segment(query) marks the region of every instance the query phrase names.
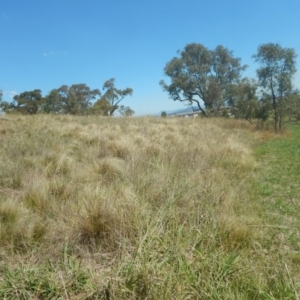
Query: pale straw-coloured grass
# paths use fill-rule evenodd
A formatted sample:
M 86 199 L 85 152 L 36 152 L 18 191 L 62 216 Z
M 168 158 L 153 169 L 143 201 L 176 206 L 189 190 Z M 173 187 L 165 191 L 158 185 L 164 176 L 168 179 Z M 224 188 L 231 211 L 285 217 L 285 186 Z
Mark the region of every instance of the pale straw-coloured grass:
M 265 262 L 260 253 L 254 250 L 263 238 L 255 227 L 248 225 L 261 222 L 251 201 L 251 182 L 256 164 L 251 148 L 256 136 L 247 122 L 228 120 L 145 118 L 113 118 L 57 116 L 8 116 L 6 121 L 0 123 L 1 128 L 0 162 L 1 166 L 0 183 L 0 213 L 1 255 L 6 255 L 7 259 L 0 267 L 13 270 L 18 269 L 14 257 L 25 266 L 34 265 L 35 270 L 44 270 L 55 289 L 48 287 L 50 295 L 82 299 L 90 293 L 90 299 L 260 299 L 260 293 L 265 293 L 267 299 L 273 299 L 263 266 L 270 263 L 270 259 Z M 10 295 L 9 285 L 0 285 L 0 292 L 5 290 Z M 34 288 L 28 295 L 33 298 L 40 297 Z M 51 267 L 44 269 L 48 260 Z M 27 284 L 18 279 L 21 285 Z

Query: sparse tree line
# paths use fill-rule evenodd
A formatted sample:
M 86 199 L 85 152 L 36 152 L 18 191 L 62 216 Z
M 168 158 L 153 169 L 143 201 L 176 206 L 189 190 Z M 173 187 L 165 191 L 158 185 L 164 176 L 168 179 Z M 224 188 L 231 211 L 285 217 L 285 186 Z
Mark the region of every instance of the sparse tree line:
M 242 74 L 248 66 L 242 64 L 240 58 L 234 57 L 233 52 L 220 45 L 213 50 L 210 50 L 201 44 L 192 43 L 185 46 L 184 51 L 178 51 L 179 57 L 175 57 L 168 62 L 164 69 L 164 73 L 170 80 L 170 84 L 161 79 L 160 84 L 174 101 L 180 101 L 196 107 L 205 116 L 228 116 L 229 113 L 236 118 L 243 118 L 252 123 L 254 119 L 262 122 L 272 119 L 276 132 L 281 130 L 285 121 L 300 120 L 300 103 L 299 92 L 293 87 L 292 82 L 293 77 L 296 72 L 296 54 L 293 48 L 284 48 L 278 44 L 271 43 L 260 45 L 257 51 L 253 56 L 254 61 L 259 64 L 256 79 L 243 78 Z M 103 88 L 104 92 L 102 96 L 98 89 L 91 90 L 86 84 L 75 84 L 71 86 L 64 85 L 57 89 L 53 89 L 46 97 L 42 97 L 41 90 L 36 90 L 22 93 L 14 97 L 14 102 L 8 103 L 0 100 L 0 104 L 3 110 L 12 110 L 23 114 L 50 113 L 59 113 L 75 115 L 97 114 L 107 116 L 112 116 L 118 110 L 122 116 L 133 116 L 134 112 L 130 107 L 119 104 L 125 97 L 133 93 L 132 88 L 120 89 L 115 88 L 115 80 L 112 78 L 104 83 Z
M 104 93 L 102 96 L 99 89 L 92 89 L 85 84 L 74 84 L 70 86 L 62 85 L 60 88 L 51 90 L 44 98 L 42 95 L 42 91 L 38 89 L 31 91 L 27 91 L 15 96 L 13 102 L 9 103 L 1 100 L 2 92 L 0 95 L 0 106 L 5 111 L 11 111 L 23 114 L 51 113 L 56 114 L 84 115 L 93 114 L 107 116 L 113 116 L 117 109 L 122 116 L 130 116 L 134 114 L 134 111 L 128 106 L 120 105 L 120 102 L 127 96 L 131 96 L 133 92 L 132 88 L 118 89 L 115 86 L 115 79 L 113 78 L 106 81 L 103 86 Z
M 231 114 L 237 118 L 243 118 L 252 123 L 253 119 L 264 121 L 272 119 L 275 131 L 280 131 L 285 121 L 300 120 L 300 101 L 299 92 L 293 87 L 292 82 L 293 77 L 296 72 L 296 54 L 293 48 L 282 48 L 279 44 L 267 43 L 259 46 L 256 54 L 253 55 L 254 61 L 259 64 L 256 79 L 242 78 L 242 73 L 248 66 L 241 64 L 241 59 L 233 56 L 233 52 L 222 46 L 218 46 L 213 51 L 200 44 L 193 43 L 185 46 L 184 50 L 178 52 L 179 57 L 175 57 L 167 63 L 164 69 L 164 73 L 170 80 L 169 84 L 161 79 L 160 84 L 173 100 L 185 102 L 190 105 L 195 105 L 197 110 L 201 111 L 204 116 L 228 115 L 228 107 Z

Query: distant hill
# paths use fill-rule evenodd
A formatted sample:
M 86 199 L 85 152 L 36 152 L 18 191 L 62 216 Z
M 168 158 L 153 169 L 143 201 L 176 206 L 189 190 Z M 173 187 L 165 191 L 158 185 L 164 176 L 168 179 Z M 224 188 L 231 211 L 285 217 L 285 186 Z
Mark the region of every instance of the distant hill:
M 192 106 L 188 106 L 188 107 L 182 109 L 172 110 L 164 110 L 167 114 L 168 115 L 172 115 L 181 113 L 192 112 L 193 110 Z M 157 115 L 161 115 L 162 111 L 157 114 Z M 195 107 L 194 108 L 195 110 Z

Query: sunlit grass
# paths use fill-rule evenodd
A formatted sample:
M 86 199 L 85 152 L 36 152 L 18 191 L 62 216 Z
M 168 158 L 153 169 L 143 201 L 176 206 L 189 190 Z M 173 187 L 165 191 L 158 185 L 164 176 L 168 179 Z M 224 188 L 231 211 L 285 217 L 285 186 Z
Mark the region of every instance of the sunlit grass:
M 255 132 L 248 122 L 222 119 L 114 118 L 57 116 L 10 116 L 0 119 L 0 254 L 2 258 L 0 266 L 0 296 L 5 299 L 63 298 L 78 299 L 295 299 L 299 288 L 295 282 L 299 272 L 291 264 L 298 265 L 300 260 L 297 238 L 297 230 L 296 212 L 299 169 L 283 172 L 283 167 L 296 165 L 297 155 L 281 158 L 282 165 L 272 163 L 283 150 L 280 143 L 290 143 L 289 150 L 291 154 L 296 140 L 289 137 L 272 139 L 271 133 Z M 278 232 L 274 227 L 287 227 Z M 290 247 L 288 252 L 279 247 Z M 282 186 L 290 188 L 287 193 Z M 257 152 L 252 150 L 259 145 Z
M 259 200 L 261 209 L 260 214 L 263 221 L 262 229 L 265 233 L 265 240 L 263 246 L 268 255 L 277 256 L 283 267 L 288 268 L 289 272 L 295 278 L 295 289 L 297 288 L 299 296 L 299 256 L 300 252 L 299 235 L 300 223 L 299 219 L 300 209 L 300 145 L 300 124 L 296 123 L 288 126 L 288 133 L 280 137 L 274 137 L 260 145 L 256 150 L 257 156 L 261 164 L 259 181 L 255 181 L 253 187 L 253 192 Z

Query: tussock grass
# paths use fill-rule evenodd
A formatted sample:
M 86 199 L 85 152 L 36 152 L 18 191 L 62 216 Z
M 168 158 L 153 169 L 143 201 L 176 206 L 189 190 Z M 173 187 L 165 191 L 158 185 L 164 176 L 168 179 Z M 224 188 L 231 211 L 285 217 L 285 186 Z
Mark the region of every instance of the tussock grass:
M 298 273 L 285 261 L 275 255 L 269 255 L 264 244 L 268 239 L 269 230 L 262 229 L 266 222 L 261 213 L 262 206 L 253 187 L 260 169 L 252 149 L 263 138 L 256 133 L 248 122 L 217 119 L 118 118 L 75 117 L 69 116 L 10 116 L 0 123 L 0 233 L 1 241 L 0 256 L 7 258 L 0 265 L 0 297 L 8 299 L 61 298 L 70 299 L 291 299 L 296 299 L 298 288 L 294 283 Z M 296 251 L 289 255 L 289 261 L 296 263 L 300 260 Z

